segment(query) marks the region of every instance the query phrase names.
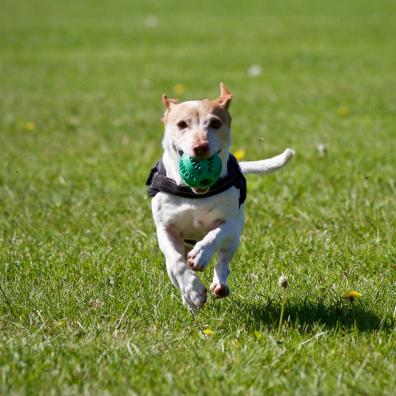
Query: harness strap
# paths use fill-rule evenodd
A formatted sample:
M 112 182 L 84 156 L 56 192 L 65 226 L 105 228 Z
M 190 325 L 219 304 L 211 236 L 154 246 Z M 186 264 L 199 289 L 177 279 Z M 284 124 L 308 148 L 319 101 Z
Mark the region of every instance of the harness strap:
M 238 162 L 234 156 L 230 153 L 227 165 L 227 175 L 223 178 L 219 179 L 205 194 L 196 194 L 190 187 L 177 185 L 175 181 L 167 177 L 165 167 L 160 159 L 151 170 L 148 178 L 146 182 L 149 196 L 154 197 L 159 191 L 186 198 L 195 199 L 206 198 L 218 194 L 227 190 L 233 186 L 240 190 L 239 206 L 245 202 L 247 193 L 246 180 L 241 171 Z

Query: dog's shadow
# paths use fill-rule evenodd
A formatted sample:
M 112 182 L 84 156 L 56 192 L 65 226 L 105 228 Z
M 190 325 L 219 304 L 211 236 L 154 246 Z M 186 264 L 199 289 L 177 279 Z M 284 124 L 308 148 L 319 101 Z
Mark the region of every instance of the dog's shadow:
M 307 301 L 295 302 L 291 301 L 286 303 L 284 315 L 284 322 L 293 327 L 301 329 L 305 332 L 313 331 L 317 327 L 328 330 L 335 329 L 346 330 L 351 329 L 355 329 L 361 332 L 371 332 L 379 330 L 392 330 L 395 326 L 395 321 L 393 317 L 389 315 L 380 318 L 371 308 L 358 301 L 341 301 L 331 304 L 327 304 L 323 301 Z M 229 313 L 236 319 L 236 323 L 242 324 L 250 330 L 255 330 L 264 326 L 270 328 L 276 329 L 278 325 L 281 309 L 279 304 L 269 300 L 259 303 L 249 303 L 234 296 L 229 307 Z

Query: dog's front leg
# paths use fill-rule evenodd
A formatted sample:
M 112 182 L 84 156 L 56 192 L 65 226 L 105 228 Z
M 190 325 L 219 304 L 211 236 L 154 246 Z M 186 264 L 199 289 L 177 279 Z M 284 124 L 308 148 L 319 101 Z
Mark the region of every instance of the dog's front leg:
M 192 312 L 201 307 L 206 302 L 207 294 L 206 289 L 194 272 L 188 268 L 185 261 L 184 242 L 174 231 L 161 226 L 157 228 L 157 236 L 160 248 L 165 256 L 166 262 L 167 272 L 174 286 L 180 289 L 182 296 L 184 302 Z
M 235 245 L 238 245 L 240 231 L 239 231 L 240 227 L 232 221 L 227 221 L 218 225 L 210 231 L 206 235 L 201 241 L 197 242 L 192 250 L 187 254 L 187 265 L 195 271 L 203 271 L 208 264 L 213 254 L 213 252 L 219 249 L 227 249 L 237 241 Z

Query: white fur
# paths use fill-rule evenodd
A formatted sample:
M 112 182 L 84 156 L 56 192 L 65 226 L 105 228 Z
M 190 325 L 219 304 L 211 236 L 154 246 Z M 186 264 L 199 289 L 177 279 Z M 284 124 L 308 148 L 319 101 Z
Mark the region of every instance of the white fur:
M 288 148 L 281 154 L 272 158 L 264 160 L 257 161 L 241 162 L 239 164 L 243 174 L 263 174 L 270 173 L 279 169 L 285 165 L 295 154 L 294 150 Z
M 217 252 L 217 262 L 215 266 L 211 290 L 218 297 L 225 297 L 228 293 L 227 279 L 230 271 L 229 264 L 238 247 L 244 224 L 244 204 L 239 206 L 239 190 L 233 187 L 215 196 L 197 199 L 184 198 L 160 192 L 152 199 L 152 211 L 157 230 L 157 236 L 160 248 L 165 256 L 167 271 L 174 286 L 180 290 L 184 302 L 192 312 L 205 303 L 207 290 L 196 275 L 196 271 L 204 271 L 213 255 Z M 177 114 L 176 121 L 185 117 L 188 121 L 188 128 L 184 131 L 177 130 L 177 122 L 165 122 L 166 127 L 163 142 L 164 153 L 162 159 L 168 177 L 172 178 L 178 185 L 183 183 L 178 171 L 178 162 L 180 158 L 180 151 L 192 156 L 195 142 L 200 139 L 208 141 L 210 149 L 208 157 L 219 151 L 222 162 L 222 177 L 226 176 L 230 142 L 229 125 L 222 125 L 228 132 L 222 135 L 208 127 L 207 120 L 215 115 L 203 111 L 200 101 L 191 101 L 178 105 L 169 104 L 165 96 L 165 102 L 169 111 L 176 108 Z M 282 154 L 267 160 L 247 162 L 240 162 L 242 173 L 269 173 L 282 167 L 294 156 L 294 150 L 287 149 Z M 194 247 L 185 245 L 184 240 L 197 241 Z M 228 95 L 228 91 L 223 92 L 225 86 L 221 85 L 222 95 Z M 229 104 L 226 100 L 225 107 Z

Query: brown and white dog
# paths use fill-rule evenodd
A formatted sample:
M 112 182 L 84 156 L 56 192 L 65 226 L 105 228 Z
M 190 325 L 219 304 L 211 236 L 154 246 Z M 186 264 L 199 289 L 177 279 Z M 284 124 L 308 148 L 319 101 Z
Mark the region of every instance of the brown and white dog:
M 174 286 L 180 290 L 183 301 L 192 312 L 203 306 L 207 298 L 207 290 L 195 273 L 205 269 L 215 252 L 217 252 L 217 261 L 210 289 L 215 297 L 225 297 L 230 293 L 227 283 L 230 262 L 237 249 L 244 224 L 244 204 L 239 204 L 240 192 L 236 187 L 232 186 L 227 190 L 215 195 L 198 199 L 191 199 L 160 191 L 152 198 L 152 211 L 157 230 L 157 236 L 160 248 L 165 256 L 167 271 Z M 185 153 L 194 158 L 205 159 L 219 152 L 222 163 L 221 179 L 227 176 L 227 165 L 229 158 L 231 117 L 228 110 L 232 99 L 232 93 L 221 83 L 220 88 L 220 96 L 215 100 L 208 99 L 182 102 L 163 96 L 162 101 L 166 108 L 162 119 L 165 126 L 162 163 L 166 171 L 166 176 L 180 186 L 184 184 L 179 173 L 178 163 L 181 155 Z M 274 171 L 284 166 L 294 155 L 294 150 L 286 149 L 282 154 L 267 160 L 244 162 L 238 163 L 243 174 L 254 173 L 262 174 Z M 195 194 L 202 194 L 206 191 L 192 189 Z M 192 246 L 185 241 L 198 241 Z

